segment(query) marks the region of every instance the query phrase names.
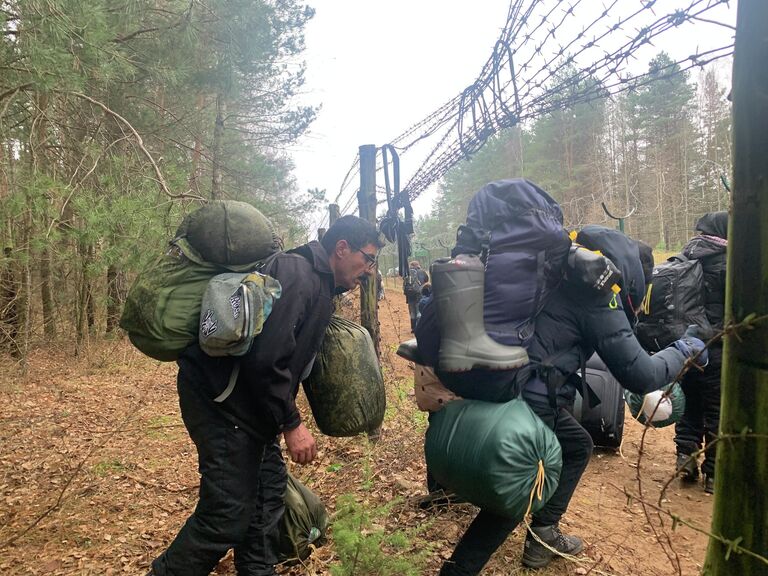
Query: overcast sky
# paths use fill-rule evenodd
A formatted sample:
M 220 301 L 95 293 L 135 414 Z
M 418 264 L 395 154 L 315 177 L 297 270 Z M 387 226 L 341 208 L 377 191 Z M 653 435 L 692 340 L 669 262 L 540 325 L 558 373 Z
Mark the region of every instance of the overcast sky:
M 382 146 L 458 94 L 475 79 L 489 56 L 506 20 L 510 0 L 309 0 L 317 12 L 306 28 L 306 50 L 303 55 L 308 67 L 303 102 L 323 106 L 310 130 L 291 151 L 296 165 L 295 173 L 299 189 L 326 188 L 328 201 L 333 202 L 361 144 Z M 709 40 L 692 31 L 670 34 L 650 52 L 648 58 L 662 48 L 672 52 L 683 50 L 687 54 L 705 46 Z M 401 161 L 403 184 L 417 167 L 418 158 L 406 155 Z M 418 215 L 429 213 L 433 194 L 424 194 L 413 205 Z M 717 13 L 718 19 L 735 26 L 736 3 L 732 1 L 730 9 L 724 8 Z M 669 6 L 681 4 L 683 0 L 666 0 L 657 4 L 657 16 L 664 15 Z M 584 13 L 602 10 L 603 1 L 588 0 Z M 725 39 L 731 34 L 727 29 L 713 30 L 709 27 L 705 35 L 719 34 Z M 629 9 L 636 9 L 640 0 L 623 0 Z M 581 13 L 580 20 L 590 22 L 596 15 Z M 648 67 L 646 58 L 641 67 Z M 350 194 L 345 190 L 343 201 Z

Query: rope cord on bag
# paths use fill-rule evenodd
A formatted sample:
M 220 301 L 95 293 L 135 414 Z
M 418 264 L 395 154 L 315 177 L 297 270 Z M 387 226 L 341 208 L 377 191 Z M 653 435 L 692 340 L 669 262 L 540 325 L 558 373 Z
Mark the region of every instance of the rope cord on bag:
M 534 498 L 535 496 L 540 502 L 543 498 L 543 492 L 545 481 L 545 471 L 542 459 L 538 460 L 538 468 L 535 480 L 530 494 L 528 507 L 525 514 L 526 517 L 531 511 Z

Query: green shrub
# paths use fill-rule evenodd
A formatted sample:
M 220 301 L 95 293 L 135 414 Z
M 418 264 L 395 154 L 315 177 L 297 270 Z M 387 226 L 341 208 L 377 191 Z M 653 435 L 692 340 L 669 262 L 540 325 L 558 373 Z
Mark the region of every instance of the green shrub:
M 420 540 L 416 543 L 416 537 L 427 528 L 423 526 L 408 530 L 397 530 L 389 534 L 383 526 L 383 521 L 389 513 L 396 500 L 382 506 L 371 508 L 356 501 L 354 495 L 346 494 L 339 497 L 337 501 L 337 511 L 332 522 L 332 531 L 335 550 L 339 558 L 338 564 L 331 567 L 331 576 L 420 576 L 423 572 L 425 561 L 433 547 Z

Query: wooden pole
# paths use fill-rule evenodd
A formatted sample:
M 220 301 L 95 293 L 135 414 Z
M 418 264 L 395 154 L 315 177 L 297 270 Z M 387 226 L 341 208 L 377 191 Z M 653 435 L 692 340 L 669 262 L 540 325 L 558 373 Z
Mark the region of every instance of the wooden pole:
M 340 210 L 338 204 L 329 204 L 329 226 L 333 225 L 340 216 Z
M 768 525 L 765 520 L 768 509 L 768 359 L 768 323 L 763 320 L 726 337 L 723 360 L 720 438 L 717 449 L 712 531 L 703 572 L 707 576 L 755 576 L 768 574 Z M 728 238 L 729 252 L 726 288 L 726 322 L 742 323 L 752 313 L 758 318 L 768 316 L 768 65 L 768 2 L 764 0 L 739 0 L 733 70 L 733 189 Z
M 358 194 L 359 216 L 371 222 L 376 224 L 376 147 L 372 145 L 364 145 L 359 147 L 360 165 L 360 187 Z M 376 280 L 378 269 L 375 269 L 372 277 L 373 281 L 365 282 L 361 287 L 361 323 L 369 332 L 373 341 L 377 356 L 381 353 L 379 344 L 380 336 L 379 324 L 377 314 L 377 291 Z

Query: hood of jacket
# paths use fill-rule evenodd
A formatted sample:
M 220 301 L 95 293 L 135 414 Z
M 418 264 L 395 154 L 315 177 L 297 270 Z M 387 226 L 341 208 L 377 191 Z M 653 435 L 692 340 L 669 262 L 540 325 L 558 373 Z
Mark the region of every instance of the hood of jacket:
M 333 276 L 333 272 L 330 266 L 328 255 L 320 242 L 316 241 L 312 241 L 293 249 L 287 251 L 290 253 L 294 253 L 302 256 L 312 263 L 314 269 L 321 274 Z
M 683 255 L 690 259 L 698 259 L 698 260 L 710 258 L 717 255 L 725 254 L 727 250 L 727 240 L 716 236 L 700 235 L 692 238 L 685 246 L 682 251 Z
M 704 235 L 711 236 L 727 240 L 728 222 L 728 213 L 725 211 L 706 213 L 697 221 L 695 228 L 696 232 Z
M 576 241 L 584 247 L 594 251 L 599 251 L 613 262 L 621 272 L 622 278 L 620 283 L 621 291 L 620 295 L 625 312 L 630 318 L 634 316 L 634 310 L 640 306 L 645 293 L 645 277 L 637 243 L 628 237 L 621 231 L 597 225 L 587 225 L 577 235 Z

